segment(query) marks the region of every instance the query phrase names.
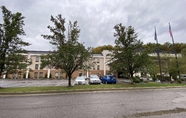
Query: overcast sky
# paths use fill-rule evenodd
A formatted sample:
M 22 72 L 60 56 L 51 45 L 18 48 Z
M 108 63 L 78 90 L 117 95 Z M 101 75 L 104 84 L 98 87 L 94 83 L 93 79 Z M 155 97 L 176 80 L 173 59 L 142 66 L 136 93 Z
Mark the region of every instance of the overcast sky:
M 113 27 L 117 24 L 121 23 L 127 27 L 131 25 L 135 30 L 138 34 L 138 38 L 145 44 L 150 42 L 155 44 L 154 35 L 154 26 L 157 30 L 157 36 L 159 43 L 164 44 L 162 43 L 168 42 L 172 43 L 172 39 L 170 37 L 168 23 L 171 23 L 172 30 L 175 42 L 178 43 L 186 43 L 186 0 L 0 0 L 0 6 L 4 6 L 13 13 L 17 12 L 21 12 L 25 17 L 24 21 L 25 23 L 24 30 L 27 36 L 22 36 L 24 40 L 31 43 L 31 45 L 25 49 L 32 50 L 52 50 L 53 48 L 46 39 L 41 38 L 41 34 L 50 34 L 49 29 L 46 27 L 49 25 L 53 25 L 50 20 L 50 16 L 56 16 L 60 13 L 66 20 L 66 26 L 69 20 L 73 22 L 78 21 L 79 28 L 81 29 L 79 41 L 84 43 L 87 48 L 89 46 L 94 47 L 106 45 L 114 45 L 114 31 Z M 0 12 L 0 23 L 3 23 L 2 18 L 2 12 Z

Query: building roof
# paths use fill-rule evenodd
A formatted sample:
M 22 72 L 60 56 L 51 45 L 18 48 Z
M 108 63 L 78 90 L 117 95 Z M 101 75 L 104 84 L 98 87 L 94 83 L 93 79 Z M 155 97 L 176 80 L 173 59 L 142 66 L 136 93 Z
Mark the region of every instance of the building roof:
M 33 51 L 27 50 L 28 54 L 48 54 L 52 52 L 50 51 Z

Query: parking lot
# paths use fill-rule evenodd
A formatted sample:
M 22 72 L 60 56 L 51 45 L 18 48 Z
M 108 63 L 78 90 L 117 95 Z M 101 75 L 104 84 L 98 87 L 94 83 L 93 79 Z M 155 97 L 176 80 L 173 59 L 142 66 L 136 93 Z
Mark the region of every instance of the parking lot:
M 53 79 L 54 80 L 46 79 L 40 80 L 38 79 L 34 80 L 26 79 L 28 80 L 24 79 L 20 79 L 16 80 L 12 79 L 0 79 L 0 87 L 4 88 L 17 87 L 28 87 L 43 86 L 68 86 L 68 79 L 61 79 L 59 80 L 55 79 L 57 80 Z M 128 83 L 132 82 L 130 80 L 122 79 L 117 79 L 117 83 Z M 73 85 L 75 80 L 73 78 L 71 81 L 72 86 Z
M 41 86 L 66 86 L 68 85 L 68 81 L 67 79 L 59 80 L 51 80 L 47 79 L 43 80 L 11 80 L 7 79 L 7 80 L 0 79 L 0 87 L 4 88 L 15 87 L 26 87 Z M 74 80 L 71 81 L 73 85 L 74 81 Z

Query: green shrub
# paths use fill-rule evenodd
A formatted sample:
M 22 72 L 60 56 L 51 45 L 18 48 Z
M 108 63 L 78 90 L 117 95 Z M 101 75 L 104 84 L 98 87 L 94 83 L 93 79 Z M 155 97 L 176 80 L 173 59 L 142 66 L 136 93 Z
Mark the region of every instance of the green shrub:
M 176 81 L 181 84 L 183 82 L 181 81 L 183 80 L 179 79 Z
M 158 79 L 156 77 L 152 77 L 153 81 L 156 81 Z
M 168 76 L 164 76 L 163 79 L 165 81 L 170 81 L 172 79 Z

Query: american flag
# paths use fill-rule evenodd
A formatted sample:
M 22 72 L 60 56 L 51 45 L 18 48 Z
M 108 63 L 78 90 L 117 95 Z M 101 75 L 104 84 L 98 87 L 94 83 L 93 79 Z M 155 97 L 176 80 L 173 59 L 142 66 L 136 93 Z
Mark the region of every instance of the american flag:
M 171 27 L 169 22 L 169 29 L 170 37 L 173 37 Z
M 157 40 L 157 36 L 156 29 L 155 27 L 155 32 L 154 39 Z

